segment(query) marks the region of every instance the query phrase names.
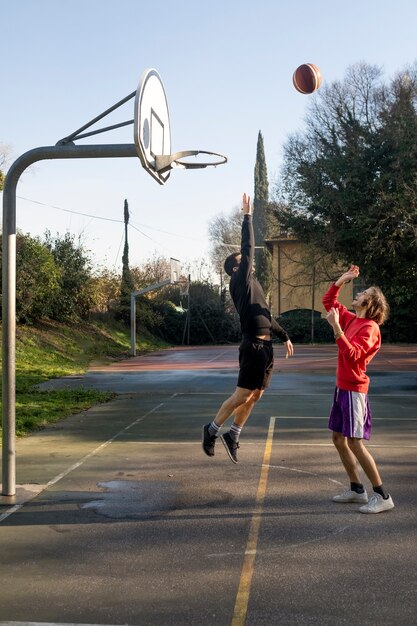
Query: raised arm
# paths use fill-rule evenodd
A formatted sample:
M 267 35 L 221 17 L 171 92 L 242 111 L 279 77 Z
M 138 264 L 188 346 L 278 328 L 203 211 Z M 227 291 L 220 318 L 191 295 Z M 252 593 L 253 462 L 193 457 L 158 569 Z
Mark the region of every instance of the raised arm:
M 250 196 L 246 196 L 244 192 L 242 202 L 242 210 L 244 217 L 242 225 L 241 246 L 241 259 L 239 267 L 239 271 L 246 279 L 248 281 L 253 270 L 254 255 L 255 249 L 255 244 L 252 217 L 252 209 L 250 200 Z
M 356 278 L 359 274 L 359 267 L 355 265 L 352 265 L 347 272 L 346 272 L 338 279 L 333 283 L 323 297 L 322 301 L 324 307 L 328 312 L 333 306 L 340 309 L 345 307 L 338 302 L 337 297 L 340 289 L 343 284 L 349 282 L 354 278 Z
M 345 328 L 347 324 L 355 315 L 347 310 L 347 308 L 338 301 L 338 296 L 341 286 L 346 283 L 351 281 L 359 275 L 359 266 L 353 265 L 332 284 L 324 296 L 322 300 L 324 308 L 328 311 L 327 320 L 334 330 L 335 334 L 339 334 Z

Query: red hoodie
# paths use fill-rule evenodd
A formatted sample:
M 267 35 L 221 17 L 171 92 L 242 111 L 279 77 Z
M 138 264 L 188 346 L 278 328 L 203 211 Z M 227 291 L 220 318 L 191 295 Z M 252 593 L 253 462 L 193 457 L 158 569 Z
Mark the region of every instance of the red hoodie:
M 369 378 L 366 374 L 367 365 L 378 351 L 381 345 L 381 338 L 379 326 L 375 321 L 364 318 L 359 318 L 354 314 L 348 311 L 346 307 L 339 303 L 337 299 L 340 288 L 333 283 L 324 296 L 322 301 L 327 312 L 333 307 L 339 310 L 339 322 L 344 334 L 336 342 L 338 346 L 338 360 L 336 376 L 336 383 L 337 387 L 344 390 L 368 393 L 369 385 Z

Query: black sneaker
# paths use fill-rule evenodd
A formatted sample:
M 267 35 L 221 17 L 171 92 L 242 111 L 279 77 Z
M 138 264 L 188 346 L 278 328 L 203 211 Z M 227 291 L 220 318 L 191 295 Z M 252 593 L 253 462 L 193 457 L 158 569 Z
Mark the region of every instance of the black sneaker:
M 240 447 L 238 442 L 233 440 L 229 433 L 225 433 L 225 434 L 220 436 L 226 450 L 230 458 L 233 463 L 238 463 L 237 453 L 237 449 Z
M 203 435 L 202 446 L 205 453 L 210 457 L 214 456 L 214 451 L 215 441 L 218 437 L 215 435 L 210 435 L 209 430 L 209 423 L 203 427 Z

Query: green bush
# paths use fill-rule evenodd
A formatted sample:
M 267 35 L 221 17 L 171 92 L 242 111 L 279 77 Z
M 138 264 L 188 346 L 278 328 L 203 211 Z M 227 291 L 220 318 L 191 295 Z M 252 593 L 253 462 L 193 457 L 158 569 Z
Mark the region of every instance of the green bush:
M 162 302 L 152 303 L 152 308 L 154 323 L 149 324 L 147 327 L 152 333 L 171 343 L 177 344 L 181 345 L 186 316 L 185 312 L 177 309 L 177 308 L 172 302 L 168 301 L 169 302 Z
M 297 310 L 289 311 L 277 318 L 278 323 L 286 330 L 290 338 L 293 343 L 312 343 L 312 319 L 311 310 L 305 309 L 299 309 Z M 333 333 L 332 329 L 326 320 L 322 318 L 320 312 L 314 311 L 314 343 L 327 343 L 333 341 Z
M 51 253 L 38 238 L 33 238 L 18 232 L 16 239 L 16 318 L 18 322 L 31 323 L 39 319 L 52 316 L 53 300 L 59 292 L 61 273 Z

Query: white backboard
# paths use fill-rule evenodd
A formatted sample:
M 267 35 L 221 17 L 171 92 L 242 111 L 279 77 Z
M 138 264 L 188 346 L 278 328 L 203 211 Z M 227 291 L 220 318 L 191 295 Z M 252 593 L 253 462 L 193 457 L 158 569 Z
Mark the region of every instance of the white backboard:
M 180 261 L 176 259 L 172 258 L 170 259 L 171 267 L 171 283 L 174 284 L 178 283 L 179 279 L 180 279 L 181 265 Z
M 160 77 L 156 69 L 147 69 L 141 76 L 135 99 L 134 114 L 134 142 L 143 168 L 161 184 L 165 183 L 170 174 L 170 170 L 158 174 L 155 168 L 155 156 L 171 155 L 170 119 L 165 91 Z

